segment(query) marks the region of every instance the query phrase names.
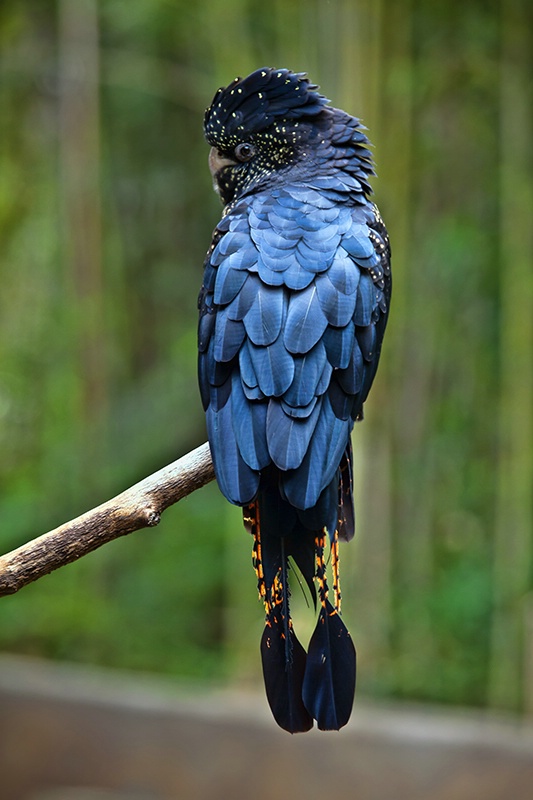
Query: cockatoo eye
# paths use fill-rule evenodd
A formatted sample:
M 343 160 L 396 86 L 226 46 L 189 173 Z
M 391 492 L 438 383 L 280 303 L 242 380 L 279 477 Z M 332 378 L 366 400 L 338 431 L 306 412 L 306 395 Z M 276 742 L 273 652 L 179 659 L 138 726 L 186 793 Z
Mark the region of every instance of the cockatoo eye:
M 253 144 L 245 142 L 237 145 L 234 152 L 236 157 L 239 161 L 244 162 L 248 161 L 254 156 L 255 152 L 255 148 Z

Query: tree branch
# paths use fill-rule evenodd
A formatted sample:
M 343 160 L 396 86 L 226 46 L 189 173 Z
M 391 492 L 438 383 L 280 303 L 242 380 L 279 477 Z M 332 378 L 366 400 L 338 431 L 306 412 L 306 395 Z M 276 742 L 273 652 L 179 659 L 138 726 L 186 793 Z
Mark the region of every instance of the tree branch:
M 113 498 L 80 516 L 0 557 L 0 597 L 17 592 L 21 588 L 60 567 L 76 560 L 112 540 L 140 529 L 157 525 L 164 510 L 214 479 L 214 471 L 208 443 L 206 443 Z

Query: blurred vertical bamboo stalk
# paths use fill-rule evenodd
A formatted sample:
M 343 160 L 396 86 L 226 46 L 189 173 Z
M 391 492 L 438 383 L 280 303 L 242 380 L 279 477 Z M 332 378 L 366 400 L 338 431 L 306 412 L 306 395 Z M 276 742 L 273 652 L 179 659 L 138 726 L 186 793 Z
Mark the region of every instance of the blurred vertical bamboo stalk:
M 70 300 L 75 318 L 70 320 L 78 340 L 81 407 L 80 412 L 82 429 L 86 431 L 86 425 L 101 415 L 106 403 L 106 379 L 102 266 L 102 217 L 100 191 L 100 129 L 98 7 L 97 0 L 58 0 L 60 104 L 59 111 L 60 146 L 59 151 L 62 203 L 64 255 L 66 270 L 66 283 L 72 294 Z
M 532 687 L 523 687 L 521 670 L 524 662 L 523 614 L 531 573 L 533 508 L 532 503 L 533 479 L 533 231 L 531 224 L 531 211 L 533 204 L 531 143 L 533 139 L 533 95 L 531 80 L 533 38 L 530 28 L 524 24 L 525 0 L 501 0 L 502 33 L 500 77 L 500 389 L 498 416 L 499 442 L 493 576 L 494 584 L 494 609 L 491 643 L 489 699 L 492 706 L 519 709 L 524 696 L 531 697 Z
M 524 646 L 523 669 L 523 709 L 526 716 L 533 717 L 533 592 L 529 592 L 524 598 L 523 607 L 523 626 Z
M 431 401 L 427 363 L 431 363 L 432 337 L 426 336 L 423 349 L 417 345 L 412 325 L 419 325 L 425 314 L 420 291 L 413 291 L 413 282 L 420 279 L 410 262 L 413 256 L 413 226 L 416 213 L 413 197 L 415 137 L 415 83 L 414 12 L 412 0 L 403 0 L 395 4 L 387 4 L 382 16 L 381 33 L 384 73 L 381 89 L 376 143 L 378 151 L 378 173 L 383 176 L 383 188 L 378 184 L 378 192 L 391 237 L 393 269 L 393 297 L 389 334 L 393 328 L 395 361 L 385 362 L 387 383 L 382 400 L 374 395 L 371 401 L 377 409 L 390 409 L 390 398 L 396 398 L 396 417 L 392 418 L 390 410 L 380 412 L 379 433 L 391 472 L 393 464 L 398 465 L 396 474 L 385 481 L 381 495 L 374 490 L 373 506 L 389 505 L 388 551 L 385 556 L 389 574 L 389 624 L 392 634 L 390 644 L 395 674 L 392 683 L 405 688 L 419 681 L 431 663 L 433 646 L 428 601 L 433 571 L 431 518 L 434 501 L 433 487 L 430 479 L 424 477 L 424 491 L 420 491 L 423 468 L 415 463 L 416 456 L 429 451 L 424 445 L 425 422 Z M 365 458 L 373 458 L 371 444 Z M 389 337 L 385 350 L 392 345 Z

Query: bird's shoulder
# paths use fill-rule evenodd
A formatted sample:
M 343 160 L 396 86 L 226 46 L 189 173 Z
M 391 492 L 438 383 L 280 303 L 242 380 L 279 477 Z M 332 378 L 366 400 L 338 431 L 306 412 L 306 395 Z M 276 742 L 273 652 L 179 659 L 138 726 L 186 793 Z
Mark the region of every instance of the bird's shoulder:
M 368 269 L 379 264 L 384 228 L 379 226 L 380 217 L 374 205 L 366 198 L 356 178 L 350 175 L 336 176 L 315 177 L 310 181 L 290 183 L 243 197 L 228 208 L 215 230 L 212 245 L 207 255 L 205 267 L 211 280 L 215 279 L 213 269 L 219 269 L 225 262 L 226 268 L 256 271 L 263 281 L 271 285 L 286 285 L 288 289 L 299 290 L 308 285 L 316 275 L 327 270 L 338 250 L 347 253 L 358 267 Z

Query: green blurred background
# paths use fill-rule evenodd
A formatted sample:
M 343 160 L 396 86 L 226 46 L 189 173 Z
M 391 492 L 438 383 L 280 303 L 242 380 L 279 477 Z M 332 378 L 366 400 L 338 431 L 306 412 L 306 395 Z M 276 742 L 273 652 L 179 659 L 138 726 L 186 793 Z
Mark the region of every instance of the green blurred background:
M 201 118 L 217 87 L 264 64 L 308 71 L 333 103 L 363 118 L 375 147 L 379 177 L 373 185 L 393 242 L 394 302 L 383 359 L 363 423 L 355 431 L 358 534 L 343 554 L 344 613 L 359 650 L 360 690 L 367 695 L 494 707 L 533 713 L 532 485 L 533 347 L 533 5 L 527 0 L 307 0 L 213 0 L 2 0 L 0 7 L 0 550 L 7 551 L 119 492 L 206 440 L 196 380 L 196 302 L 205 251 L 221 209 L 211 187 Z M 239 517 L 211 484 L 166 512 L 158 528 L 128 536 L 0 602 L 0 647 L 3 651 L 158 672 L 210 682 L 260 686 L 258 642 L 264 622 L 250 563 L 251 544 Z

